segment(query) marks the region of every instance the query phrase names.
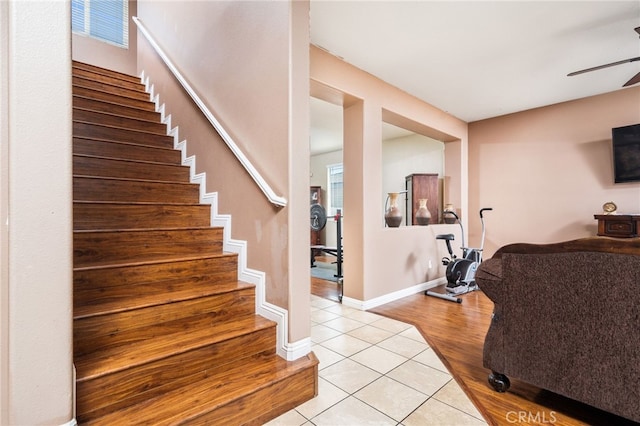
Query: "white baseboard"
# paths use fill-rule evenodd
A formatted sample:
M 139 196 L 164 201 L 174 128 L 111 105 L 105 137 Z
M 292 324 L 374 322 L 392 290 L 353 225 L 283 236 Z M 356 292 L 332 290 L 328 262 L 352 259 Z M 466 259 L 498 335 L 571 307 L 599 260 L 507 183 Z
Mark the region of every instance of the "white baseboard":
M 423 292 L 430 289 L 447 282 L 445 277 L 440 277 L 440 278 L 419 284 L 369 300 L 363 301 L 343 296 L 342 303 L 347 306 L 360 310 L 368 310 L 420 292 Z
M 248 268 L 247 263 L 247 241 L 231 239 L 232 220 L 230 215 L 218 213 L 218 194 L 214 192 L 209 193 L 206 189 L 206 173 L 196 173 L 196 156 L 187 156 L 187 140 L 179 141 L 179 126 L 171 127 L 171 115 L 165 116 L 165 105 L 160 103 L 159 94 L 154 94 L 154 87 L 150 83 L 149 77 L 144 75 L 144 70 L 141 75 L 141 80 L 155 105 L 157 110 L 161 115 L 162 122 L 167 125 L 167 134 L 174 138 L 174 148 L 182 152 L 182 164 L 190 167 L 190 181 L 200 186 L 200 203 L 211 205 L 211 226 L 223 227 L 223 251 L 238 254 L 238 279 L 255 285 L 256 291 L 256 312 L 260 315 L 277 323 L 277 354 L 287 360 L 294 360 L 307 355 L 311 350 L 311 342 L 309 338 L 291 343 L 287 341 L 288 331 L 288 311 L 266 301 L 266 280 L 264 272 Z

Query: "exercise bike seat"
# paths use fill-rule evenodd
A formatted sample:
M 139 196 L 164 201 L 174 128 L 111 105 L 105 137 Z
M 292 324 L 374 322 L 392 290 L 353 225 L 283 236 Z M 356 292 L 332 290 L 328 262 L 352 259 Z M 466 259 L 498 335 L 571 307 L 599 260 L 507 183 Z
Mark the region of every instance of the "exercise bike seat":
M 439 240 L 442 240 L 453 241 L 455 238 L 454 234 L 437 234 L 435 238 Z

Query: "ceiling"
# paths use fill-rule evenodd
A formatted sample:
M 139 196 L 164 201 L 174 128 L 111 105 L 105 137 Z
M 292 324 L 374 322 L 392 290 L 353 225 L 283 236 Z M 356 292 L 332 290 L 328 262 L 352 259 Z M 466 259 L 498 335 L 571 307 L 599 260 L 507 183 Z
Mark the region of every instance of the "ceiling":
M 348 1 L 310 0 L 311 42 L 352 64 L 452 115 L 469 122 L 622 89 L 622 85 L 640 71 L 640 60 L 572 77 L 566 75 L 573 71 L 640 56 L 640 39 L 634 29 L 640 26 L 640 1 L 380 1 L 364 0 Z M 327 150 L 318 134 L 331 132 L 332 114 L 341 122 L 340 112 L 323 102 L 312 102 L 312 153 Z

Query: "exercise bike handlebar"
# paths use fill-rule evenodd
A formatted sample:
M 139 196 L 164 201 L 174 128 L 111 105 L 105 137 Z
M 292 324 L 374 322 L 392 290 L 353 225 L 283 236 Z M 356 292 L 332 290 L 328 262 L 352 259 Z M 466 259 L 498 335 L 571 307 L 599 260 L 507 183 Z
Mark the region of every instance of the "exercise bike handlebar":
M 453 215 L 458 223 L 461 229 L 462 247 L 465 247 L 464 236 L 464 231 L 462 223 L 460 220 L 459 216 L 453 211 L 450 210 L 446 213 Z
M 456 219 L 457 220 L 459 221 L 459 217 L 458 216 L 455 212 L 451 210 L 449 210 L 445 211 L 446 214 L 450 214 L 454 216 Z
M 491 211 L 494 209 L 492 208 L 483 208 L 479 210 L 480 220 L 481 218 L 482 233 L 481 240 L 480 251 L 483 251 L 484 247 L 485 235 L 485 225 L 483 217 L 483 212 L 486 211 Z
M 486 211 L 491 211 L 494 209 L 492 208 L 482 208 L 481 210 L 480 208 L 479 214 L 481 219 L 483 219 L 483 212 Z
M 485 232 L 485 228 L 483 212 L 488 211 L 492 211 L 494 208 L 481 208 L 479 212 L 480 220 L 481 218 L 482 231 L 481 244 L 479 249 L 476 250 L 482 251 L 484 246 Z M 462 223 L 458 215 L 454 211 L 448 210 L 444 213 L 451 215 L 455 217 L 461 229 L 462 247 L 463 250 L 468 249 L 465 245 L 464 238 L 464 231 Z M 449 241 L 446 241 L 447 245 L 449 245 Z M 449 248 L 450 253 L 453 252 Z

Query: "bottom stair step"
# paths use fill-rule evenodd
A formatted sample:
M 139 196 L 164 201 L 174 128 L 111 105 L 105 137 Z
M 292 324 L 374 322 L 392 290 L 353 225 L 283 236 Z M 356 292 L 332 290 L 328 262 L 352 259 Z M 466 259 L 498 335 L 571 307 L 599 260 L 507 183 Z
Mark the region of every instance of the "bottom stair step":
M 145 331 L 140 331 L 138 338 L 129 338 L 125 342 L 90 353 L 77 355 L 75 359 L 78 386 L 84 382 L 148 364 L 155 361 L 162 361 L 169 356 L 173 356 L 228 340 L 243 335 L 250 335 L 264 329 L 275 337 L 275 323 L 258 315 L 253 315 L 217 323 L 215 317 L 209 314 L 178 322 L 163 324 L 153 327 L 148 327 L 155 336 L 151 338 L 146 337 Z M 265 348 L 259 347 L 256 352 L 264 351 Z
M 201 379 L 157 397 L 105 415 L 98 418 L 88 419 L 78 418 L 83 425 L 143 424 L 150 425 L 212 425 L 261 424 L 287 411 L 317 395 L 317 369 L 318 361 L 314 354 L 310 354 L 295 361 L 287 361 L 274 354 L 261 354 L 232 361 L 223 371 Z

